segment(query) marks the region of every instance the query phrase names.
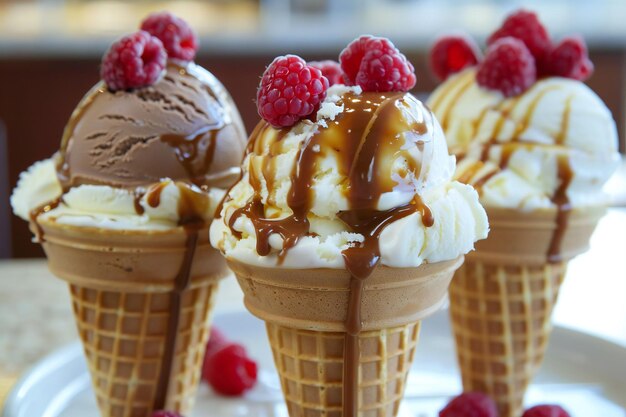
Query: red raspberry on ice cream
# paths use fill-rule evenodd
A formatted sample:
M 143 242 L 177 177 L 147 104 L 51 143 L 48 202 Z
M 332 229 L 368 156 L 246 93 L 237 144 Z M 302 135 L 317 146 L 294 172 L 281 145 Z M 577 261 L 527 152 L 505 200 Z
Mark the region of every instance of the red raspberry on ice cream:
M 375 91 L 379 92 L 396 91 L 407 91 L 415 86 L 416 80 L 413 66 L 389 39 L 367 35 L 364 35 L 350 43 L 340 54 L 340 63 L 344 73 L 344 78 L 347 84 L 360 86 L 365 91 Z
M 460 71 L 468 67 L 476 65 L 480 61 L 481 55 L 479 48 L 476 44 L 469 36 L 463 35 L 446 35 L 438 39 L 434 44 L 430 51 L 429 60 L 432 72 L 442 81 L 446 79 L 451 75 Z
M 153 13 L 144 20 L 141 25 L 141 29 L 160 39 L 164 46 L 167 52 L 169 57 L 186 61 L 192 61 L 196 54 L 198 47 L 198 43 L 197 36 L 187 22 L 180 18 L 168 12 L 161 12 L 157 13 Z
M 101 70 L 101 76 L 110 90 L 124 90 L 148 86 L 154 84 L 163 72 L 167 61 L 167 55 L 161 41 L 157 38 L 144 31 L 139 31 L 124 37 L 112 44 L 110 48 L 103 58 Z
M 264 74 L 257 92 L 257 108 L 260 116 L 273 126 L 277 128 L 292 126 L 302 119 L 317 111 L 320 104 L 325 98 L 329 83 L 320 70 L 307 64 L 302 58 L 294 55 L 279 56 L 269 65 Z
M 500 91 L 506 97 L 511 97 L 522 93 L 535 83 L 536 79 L 536 71 L 535 60 L 523 42 L 513 37 L 507 37 L 498 40 L 489 47 L 485 58 L 479 67 L 476 76 L 477 83 L 484 88 Z

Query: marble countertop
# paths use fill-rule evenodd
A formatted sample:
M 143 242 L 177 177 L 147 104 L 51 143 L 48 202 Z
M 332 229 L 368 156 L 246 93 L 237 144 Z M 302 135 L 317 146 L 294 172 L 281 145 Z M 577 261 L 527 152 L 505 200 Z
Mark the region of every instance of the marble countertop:
M 64 281 L 54 278 L 48 270 L 44 259 L 0 261 L 0 379 L 4 376 L 17 376 L 50 352 L 77 339 L 67 287 Z M 571 328 L 602 337 L 626 347 L 626 213 L 626 208 L 610 209 L 606 217 L 602 219 L 592 239 L 590 251 L 571 261 L 554 316 L 555 324 Z M 234 279 L 226 279 L 221 286 L 216 308 L 216 313 L 243 309 L 242 295 Z
M 75 327 L 69 292 L 65 282 L 55 277 L 48 271 L 45 259 L 29 259 L 25 260 L 8 260 L 0 261 L 0 377 L 15 377 L 25 371 L 46 355 L 57 349 L 78 339 L 78 334 Z M 221 281 L 216 304 L 216 313 L 243 310 L 243 296 L 234 278 Z

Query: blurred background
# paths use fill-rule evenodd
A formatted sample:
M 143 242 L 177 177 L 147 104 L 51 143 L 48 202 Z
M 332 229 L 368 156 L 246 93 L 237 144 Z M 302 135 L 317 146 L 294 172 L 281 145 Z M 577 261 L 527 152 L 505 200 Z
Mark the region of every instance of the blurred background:
M 626 0 L 589 1 L 561 0 L 524 1 L 398 0 L 185 0 L 181 1 L 115 0 L 0 0 L 0 258 L 44 256 L 39 245 L 32 244 L 26 223 L 11 214 L 8 199 L 20 173 L 35 161 L 50 156 L 58 147 L 63 128 L 71 112 L 84 93 L 98 80 L 100 58 L 114 39 L 137 28 L 141 19 L 151 12 L 167 9 L 187 20 L 198 32 L 202 46 L 196 61 L 212 71 L 228 88 L 236 101 L 249 132 L 258 119 L 254 99 L 259 78 L 266 65 L 278 54 L 295 53 L 308 60 L 335 59 L 346 44 L 360 34 L 369 33 L 390 37 L 415 65 L 418 79 L 414 92 L 427 94 L 437 85 L 427 66 L 427 51 L 435 37 L 442 32 L 457 29 L 470 33 L 484 46 L 484 40 L 500 23 L 506 14 L 521 6 L 537 11 L 555 39 L 571 33 L 580 33 L 586 38 L 596 71 L 588 83 L 608 105 L 617 121 L 621 139 L 620 150 L 625 150 L 626 66 Z

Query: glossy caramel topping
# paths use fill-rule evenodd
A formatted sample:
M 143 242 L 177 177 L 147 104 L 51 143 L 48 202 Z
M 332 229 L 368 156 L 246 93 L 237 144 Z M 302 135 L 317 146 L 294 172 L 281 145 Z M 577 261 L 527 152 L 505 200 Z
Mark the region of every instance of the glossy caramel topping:
M 362 233 L 366 240 L 358 253 L 370 251 L 374 261 L 362 261 L 370 271 L 378 261 L 378 237 L 384 227 L 392 221 L 417 211 L 423 212 L 424 225 L 432 225 L 432 217 L 428 209 L 417 199 L 405 206 L 378 212 L 377 207 L 381 195 L 392 190 L 397 184 L 390 176 L 393 162 L 399 157 L 404 156 L 414 174 L 418 177 L 421 169 L 408 153 L 406 136 L 419 137 L 425 135 L 429 129 L 423 115 L 418 114 L 420 103 L 410 94 L 393 92 L 386 94 L 377 93 L 345 94 L 337 104 L 344 106 L 344 110 L 326 127 L 321 127 L 301 144 L 291 174 L 291 187 L 286 201 L 293 214 L 283 219 L 268 218 L 266 208 L 261 201 L 262 182 L 266 184 L 269 192 L 275 181 L 275 159 L 280 153 L 280 147 L 289 130 L 277 130 L 262 122 L 255 130 L 249 142 L 248 152 L 263 158 L 261 164 L 249 164 L 249 181 L 255 192 L 255 197 L 244 206 L 234 211 L 228 223 L 235 236 L 241 236 L 232 228 L 239 217 L 245 215 L 254 223 L 257 236 L 257 252 L 263 256 L 270 253 L 269 236 L 274 233 L 280 234 L 284 242 L 280 258 L 303 237 L 311 233 L 308 217 L 315 197 L 312 189 L 314 178 L 321 158 L 332 157 L 336 160 L 340 174 L 347 179 L 341 186 L 350 208 L 339 214 L 339 218 L 354 232 Z M 423 150 L 426 144 L 418 139 L 413 145 Z M 351 251 L 343 255 L 349 258 Z M 355 266 L 348 269 L 359 269 Z

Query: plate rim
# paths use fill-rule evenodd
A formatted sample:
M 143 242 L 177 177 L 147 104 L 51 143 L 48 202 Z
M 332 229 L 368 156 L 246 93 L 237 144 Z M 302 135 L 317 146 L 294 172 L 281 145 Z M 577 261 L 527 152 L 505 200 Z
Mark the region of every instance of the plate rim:
M 72 363 L 83 356 L 83 350 L 80 340 L 75 340 L 69 344 L 55 350 L 38 361 L 26 370 L 11 389 L 1 410 L 0 417 L 20 417 L 20 411 L 23 407 L 20 398 L 27 397 L 29 392 L 33 390 L 37 382 L 43 378 L 52 374 L 55 370 L 65 367 L 68 363 Z M 626 369 L 626 347 L 614 341 L 599 336 L 555 324 L 551 338 L 564 339 L 564 343 L 569 340 L 588 356 L 597 356 L 590 355 L 590 351 L 610 352 L 610 355 L 623 355 L 617 358 L 617 364 L 623 364 L 623 368 L 615 365 L 614 361 L 597 361 L 593 364 L 601 367 L 600 373 L 607 375 L 619 374 L 623 375 Z M 226 312 L 216 312 L 213 318 L 212 323 L 221 320 L 225 320 L 229 317 L 250 316 L 247 311 L 228 311 Z M 447 310 L 443 310 L 424 320 L 435 326 L 435 321 L 447 318 Z

